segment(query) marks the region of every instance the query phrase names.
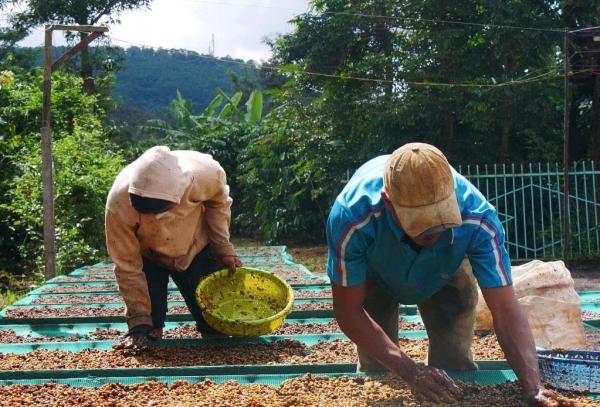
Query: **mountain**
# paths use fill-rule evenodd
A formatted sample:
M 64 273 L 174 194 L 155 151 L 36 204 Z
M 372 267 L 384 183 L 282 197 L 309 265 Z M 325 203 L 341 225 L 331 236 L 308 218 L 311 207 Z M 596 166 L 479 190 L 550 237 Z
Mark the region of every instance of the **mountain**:
M 176 97 L 178 89 L 183 98 L 192 100 L 195 112 L 201 112 L 216 95 L 217 87 L 229 95 L 232 91 L 232 85 L 228 73 L 229 69 L 237 75 L 242 75 L 242 70 L 248 66 L 244 61 L 227 58 L 216 58 L 209 55 L 203 55 L 190 51 L 183 50 L 149 49 L 130 47 L 122 51 L 117 60 L 118 68 L 115 73 L 116 79 L 114 94 L 125 104 L 147 112 L 158 112 L 164 110 Z
M 133 129 L 151 119 L 165 117 L 166 109 L 177 96 L 178 89 L 183 98 L 191 100 L 194 112 L 201 113 L 217 95 L 216 88 L 220 89 L 227 94 L 233 94 L 232 82 L 228 73 L 230 71 L 239 77 L 250 74 L 257 69 L 251 62 L 229 58 L 217 58 L 210 55 L 199 54 L 193 51 L 183 50 L 142 48 L 133 46 L 128 48 L 97 46 L 89 46 L 90 54 L 94 65 L 108 67 L 107 62 L 110 58 L 115 78 L 115 85 L 112 91 L 118 103 L 117 108 L 109 113 L 109 122 L 121 126 L 125 125 L 136 134 Z M 22 51 L 36 52 L 37 56 L 34 65 L 43 66 L 43 47 L 27 49 L 22 47 Z M 62 69 L 76 70 L 79 65 L 79 55 L 77 52 Z M 70 47 L 58 46 L 53 48 L 53 62 L 70 50 Z M 97 68 L 95 76 L 100 77 L 105 71 Z

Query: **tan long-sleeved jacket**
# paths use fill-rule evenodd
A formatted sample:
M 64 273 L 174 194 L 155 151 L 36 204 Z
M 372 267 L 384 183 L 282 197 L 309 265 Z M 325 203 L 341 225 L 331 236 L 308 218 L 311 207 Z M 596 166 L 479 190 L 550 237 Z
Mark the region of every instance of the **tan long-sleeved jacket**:
M 231 243 L 229 231 L 232 201 L 223 168 L 209 155 L 193 151 L 171 151 L 166 147 L 158 146 L 147 151 L 118 175 L 108 195 L 105 214 L 105 224 L 108 253 L 115 265 L 114 270 L 119 289 L 126 306 L 126 319 L 130 328 L 142 324 L 152 325 L 150 299 L 145 276 L 142 270 L 142 255 L 156 263 L 177 271 L 185 271 L 195 256 L 210 242 L 214 256 L 219 257 L 236 255 Z M 141 196 L 169 200 L 178 204 L 172 210 L 158 215 L 137 213 L 128 200 L 130 192 Z

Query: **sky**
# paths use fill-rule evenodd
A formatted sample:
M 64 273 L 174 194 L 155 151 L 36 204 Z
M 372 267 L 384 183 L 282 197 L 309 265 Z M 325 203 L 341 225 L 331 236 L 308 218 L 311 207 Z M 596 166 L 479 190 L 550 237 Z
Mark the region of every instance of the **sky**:
M 263 42 L 263 38 L 291 32 L 294 27 L 287 22 L 298 15 L 308 11 L 308 0 L 153 0 L 150 4 L 150 10 L 140 10 L 122 13 L 119 17 L 121 24 L 110 26 L 107 34 L 112 40 L 114 45 L 126 48 L 130 46 L 189 50 L 221 57 L 227 56 L 244 60 L 265 61 L 271 57 L 270 48 Z M 43 29 L 39 28 L 18 45 L 27 47 L 44 45 Z M 53 45 L 65 45 L 63 34 L 59 31 L 53 31 Z

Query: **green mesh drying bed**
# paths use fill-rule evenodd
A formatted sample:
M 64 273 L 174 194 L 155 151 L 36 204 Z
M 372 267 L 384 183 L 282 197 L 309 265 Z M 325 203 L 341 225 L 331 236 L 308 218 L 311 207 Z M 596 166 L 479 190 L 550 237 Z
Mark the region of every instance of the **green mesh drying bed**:
M 583 322 L 585 328 L 594 329 L 600 329 L 600 320 L 584 320 Z
M 64 295 L 77 294 L 118 294 L 118 287 L 115 281 L 87 281 L 79 282 L 54 280 L 50 280 L 43 285 L 29 292 L 27 295 L 37 295 L 60 294 Z M 318 291 L 323 290 L 331 290 L 330 284 L 307 284 L 293 289 L 298 290 Z M 71 291 L 58 293 L 54 291 L 58 287 L 70 287 Z M 170 282 L 168 286 L 169 292 L 178 292 L 177 287 L 174 283 Z M 291 276 L 281 276 L 282 279 L 289 280 L 296 279 L 299 277 Z M 314 278 L 314 276 L 310 278 L 317 280 L 321 280 L 321 278 Z
M 67 283 L 45 284 L 29 292 L 28 295 L 36 295 L 57 294 L 59 293 L 63 295 L 82 294 L 119 294 L 116 283 L 106 282 L 97 282 L 87 282 L 83 284 L 73 283 Z M 59 292 L 53 291 L 58 287 L 68 287 L 72 290 L 68 292 Z M 169 284 L 169 288 L 174 291 L 177 286 Z
M 9 324 L 12 325 L 19 323 L 24 324 L 50 324 L 109 323 L 125 322 L 125 317 L 122 315 L 108 315 L 70 316 L 24 317 L 9 317 L 5 314 L 10 310 L 18 309 L 23 310 L 30 308 L 53 308 L 57 309 L 70 307 L 73 305 L 65 304 L 58 305 L 42 305 L 38 306 L 28 305 L 11 306 L 0 311 L 0 326 Z M 325 318 L 334 318 L 334 314 L 333 309 L 320 309 L 316 310 L 292 310 L 287 318 L 294 319 Z M 78 304 L 77 307 L 87 308 L 91 312 L 105 309 L 123 307 L 123 304 L 113 303 L 99 304 L 92 306 Z M 166 317 L 166 321 L 189 321 L 194 320 L 189 312 L 181 313 L 168 313 Z M 416 316 L 416 309 L 413 308 L 401 307 L 399 315 L 403 316 Z M 176 303 L 184 306 L 186 303 Z
M 35 317 L 23 318 L 15 318 L 7 316 L 6 312 L 13 309 L 42 308 L 46 307 L 51 308 L 66 308 L 72 306 L 67 304 L 59 305 L 43 305 L 37 306 L 27 305 L 11 306 L 6 308 L 0 312 L 0 325 L 9 324 L 14 324 L 19 321 L 25 324 L 47 323 L 49 320 L 53 323 L 73 323 L 96 322 L 100 323 L 124 321 L 124 316 L 110 316 L 96 315 L 71 317 L 67 316 L 52 316 L 36 318 Z M 332 308 L 330 309 L 304 310 L 292 310 L 288 317 L 295 319 L 320 318 L 334 318 L 334 313 Z M 92 305 L 94 306 L 78 304 L 77 307 L 87 308 L 91 310 L 98 309 L 98 310 L 122 307 L 124 304 L 113 303 L 103 304 Z M 187 321 L 192 319 L 191 313 L 185 312 L 183 313 L 171 313 L 167 314 L 167 321 Z M 416 308 L 401 307 L 399 315 L 404 316 L 416 316 Z M 169 302 L 169 305 L 174 305 L 185 306 L 184 302 Z
M 588 302 L 600 302 L 600 291 L 585 291 L 583 292 L 578 292 L 579 297 L 583 303 Z
M 0 385 L 56 383 L 81 387 L 98 387 L 108 383 L 121 383 L 127 385 L 152 381 L 164 382 L 169 387 L 174 381 L 183 380 L 192 383 L 198 383 L 208 379 L 216 383 L 222 383 L 233 380 L 243 385 L 257 383 L 278 386 L 286 380 L 301 377 L 309 373 L 315 376 L 337 377 L 342 376 L 356 377 L 365 375 L 356 373 L 356 364 L 346 364 L 344 365 L 298 365 L 274 366 L 270 369 L 258 369 L 254 366 L 246 366 L 236 367 L 236 373 L 223 370 L 211 369 L 201 367 L 161 369 L 111 369 L 104 372 L 100 371 L 89 371 L 90 375 L 83 377 L 70 377 L 69 374 L 78 372 L 64 370 L 61 374 L 46 376 L 32 372 L 13 372 L 12 378 L 0 378 Z M 456 380 L 462 380 L 468 382 L 476 382 L 481 385 L 492 385 L 516 380 L 516 376 L 512 370 L 500 368 L 496 370 L 480 370 L 472 372 L 448 372 L 449 376 Z M 377 373 L 368 376 L 377 377 Z
M 299 272 L 306 277 L 318 277 L 309 270 L 303 265 L 293 262 L 293 258 L 286 250 L 286 246 L 259 246 L 257 247 L 236 247 L 236 252 L 244 266 L 260 268 L 267 271 Z M 81 276 L 91 276 L 95 274 L 110 275 L 112 270 L 111 269 L 113 263 L 109 260 L 92 265 L 85 266 L 77 269 L 68 274 L 70 277 Z
M 14 303 L 10 307 L 20 307 L 25 306 L 34 307 L 53 306 L 60 305 L 85 306 L 96 307 L 101 304 L 113 304 L 116 306 L 124 304 L 122 296 L 116 292 L 78 293 L 65 293 L 39 294 L 29 295 Z M 332 297 L 327 298 L 295 298 L 295 304 L 332 303 Z M 169 300 L 169 306 L 178 305 L 185 305 L 184 300 Z M 179 291 L 175 290 L 168 293 L 170 295 L 180 295 Z M 75 297 L 77 300 L 70 302 L 64 297 Z M 86 297 L 90 300 L 85 301 Z M 43 303 L 38 302 L 43 300 Z
M 581 310 L 584 311 L 588 311 L 593 312 L 600 313 L 600 302 L 582 302 L 581 305 Z
M 264 365 L 242 366 L 201 366 L 170 368 L 69 370 L 35 371 L 0 371 L 0 382 L 4 385 L 13 383 L 32 384 L 52 382 L 80 386 L 97 386 L 105 383 L 116 382 L 131 384 L 154 380 L 169 384 L 176 380 L 186 380 L 192 382 L 202 381 L 206 378 L 218 383 L 234 379 L 242 384 L 259 383 L 279 385 L 282 381 L 309 373 L 331 376 L 356 375 L 356 364 L 314 365 Z M 17 334 L 53 336 L 81 335 L 90 333 L 96 329 L 118 329 L 125 332 L 126 326 L 123 317 L 104 317 L 66 318 L 0 319 L 1 329 L 14 329 Z M 298 272 L 296 276 L 281 276 L 285 279 L 306 279 L 307 284 L 300 286 L 297 290 L 331 290 L 330 284 L 311 284 L 311 280 L 327 280 L 326 276 L 317 276 L 301 265 L 293 263 L 284 246 L 266 246 L 262 247 L 235 248 L 245 265 L 275 272 Z M 276 335 L 253 338 L 235 338 L 171 340 L 167 339 L 158 342 L 150 346 L 196 346 L 215 342 L 226 343 L 272 342 L 287 339 L 299 340 L 309 345 L 322 341 L 331 341 L 337 339 L 349 339 L 343 334 L 291 335 Z M 474 372 L 449 373 L 454 378 L 467 381 L 476 381 L 481 384 L 494 384 L 516 379 L 505 361 L 478 361 L 481 370 Z M 110 349 L 116 341 L 82 341 L 78 342 L 57 342 L 26 344 L 3 344 L 3 353 L 25 353 L 37 349 L 59 349 L 69 351 L 92 349 Z M 285 322 L 316 323 L 329 323 L 333 315 L 332 309 L 315 311 L 293 311 Z M 75 270 L 68 276 L 110 275 L 111 262 L 105 262 Z M 166 330 L 194 322 L 190 314 L 168 314 Z M 57 279 L 56 283 L 48 283 L 30 293 L 31 297 L 53 295 L 60 296 L 77 294 L 73 292 L 63 293 L 45 293 L 42 289 L 70 284 Z M 401 308 L 402 319 L 413 322 L 422 322 L 414 306 Z M 425 331 L 401 331 L 400 335 L 415 339 L 427 337 Z M 82 291 L 81 295 L 119 295 L 117 291 L 101 291 Z M 108 281 L 85 282 L 87 290 L 107 286 Z M 330 302 L 331 298 L 313 299 L 297 299 L 297 303 L 304 302 Z M 178 293 L 173 284 L 168 293 Z M 22 302 L 22 306 L 28 306 L 32 300 Z
M 125 333 L 128 330 L 126 322 L 119 322 L 109 323 L 66 323 L 62 324 L 58 323 L 23 324 L 20 323 L 0 325 L 1 330 L 12 330 L 16 335 L 34 338 L 42 336 L 49 337 L 64 337 L 68 338 L 74 336 L 80 337 L 91 334 L 98 329 L 101 330 L 115 329 Z M 165 322 L 165 331 L 187 325 L 195 325 L 196 322 L 188 321 Z M 2 346 L 6 346 L 4 343 Z
M 157 376 L 153 375 L 145 376 L 115 377 L 95 377 L 77 378 L 57 379 L 53 378 L 49 379 L 32 379 L 0 380 L 0 385 L 4 386 L 11 385 L 37 385 L 47 383 L 53 383 L 67 385 L 74 387 L 98 387 L 110 383 L 120 383 L 126 385 L 130 385 L 152 381 L 156 381 L 164 383 L 169 386 L 176 381 L 182 380 L 192 384 L 204 382 L 207 378 L 218 384 L 230 381 L 235 381 L 243 385 L 254 384 L 265 384 L 274 386 L 278 386 L 286 380 L 303 376 L 303 374 L 254 374 L 238 375 L 184 376 L 170 375 L 172 376 Z M 335 373 L 321 374 L 329 377 L 344 376 L 359 376 L 354 373 Z
M 266 271 L 275 272 L 285 271 L 290 272 L 297 272 L 303 274 L 299 274 L 299 277 L 303 275 L 308 276 L 317 276 L 311 272 L 304 266 L 300 264 L 290 263 L 283 263 L 279 264 L 275 263 L 257 262 L 246 262 L 242 260 L 244 267 L 248 267 L 259 268 Z
M 14 331 L 16 335 L 32 337 L 33 338 L 41 336 L 56 337 L 62 336 L 67 337 L 88 335 L 92 333 L 97 329 L 102 330 L 115 329 L 124 332 L 127 330 L 127 325 L 124 321 L 120 322 L 85 322 L 75 323 L 71 320 L 65 323 L 50 323 L 44 320 L 37 320 L 38 323 L 30 324 L 22 323 L 18 320 L 10 320 L 15 323 L 7 323 L 0 326 L 1 329 Z M 327 324 L 332 322 L 332 318 L 291 318 L 287 317 L 285 323 L 294 324 Z M 196 324 L 191 318 L 186 321 L 166 321 L 164 330 L 166 331 L 188 325 L 192 326 Z M 419 315 L 413 316 L 402 316 L 403 321 L 414 323 L 423 323 Z M 423 332 L 421 331 L 400 331 L 401 336 L 414 337 L 421 337 L 411 332 Z
M 329 342 L 337 339 L 348 340 L 347 336 L 341 333 L 332 333 L 330 334 L 283 335 L 267 335 L 258 337 L 244 338 L 236 338 L 232 337 L 220 338 L 165 339 L 155 342 L 147 342 L 147 346 L 152 347 L 190 347 L 207 345 L 218 343 L 218 344 L 235 346 L 236 344 L 259 343 L 272 343 L 282 341 L 287 339 L 296 340 L 301 342 L 308 346 L 316 345 L 320 342 Z M 86 349 L 111 350 L 113 345 L 118 342 L 115 340 L 103 340 L 99 341 L 54 342 L 21 343 L 2 344 L 2 353 L 24 354 L 36 350 L 59 350 L 71 352 L 75 352 L 82 351 Z M 425 331 L 400 331 L 401 336 L 412 339 L 421 339 L 426 337 Z

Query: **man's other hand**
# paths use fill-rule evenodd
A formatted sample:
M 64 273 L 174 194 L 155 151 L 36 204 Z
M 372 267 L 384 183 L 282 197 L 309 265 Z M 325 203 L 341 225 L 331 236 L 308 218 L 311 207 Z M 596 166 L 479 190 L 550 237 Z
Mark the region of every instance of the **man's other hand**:
M 567 397 L 562 396 L 558 393 L 552 390 L 542 388 L 535 394 L 529 394 L 525 396 L 530 406 L 541 407 L 581 407 L 577 402 L 572 400 Z

